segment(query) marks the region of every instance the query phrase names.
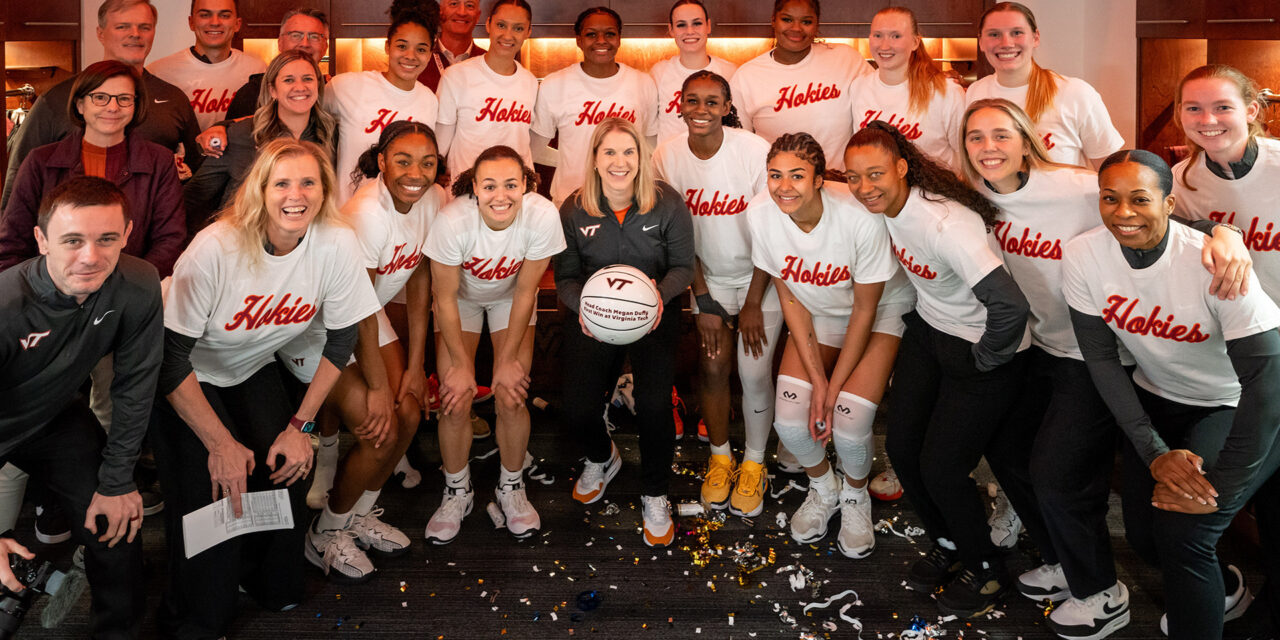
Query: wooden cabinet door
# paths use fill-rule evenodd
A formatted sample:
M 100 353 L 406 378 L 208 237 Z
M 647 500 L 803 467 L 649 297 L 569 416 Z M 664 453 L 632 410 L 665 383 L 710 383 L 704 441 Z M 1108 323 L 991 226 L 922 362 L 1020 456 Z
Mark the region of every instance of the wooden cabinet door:
M 1204 38 L 1204 0 L 1137 0 L 1137 16 L 1136 33 L 1139 38 Z
M 977 37 L 979 28 L 978 22 L 985 8 L 984 0 L 906 0 L 893 3 L 910 8 L 916 15 L 920 32 L 927 37 L 954 37 L 973 38 Z
M 67 40 L 79 40 L 81 36 L 81 0 L 43 0 L 36 2 L 24 0 L 6 0 L 7 12 L 5 30 L 5 38 L 10 41 Z
M 351 0 L 338 0 L 332 3 L 332 10 L 330 14 L 331 28 L 334 38 L 385 38 L 391 19 L 387 11 L 389 6 L 376 2 L 358 2 Z
M 1207 2 L 1204 9 L 1205 37 L 1210 39 L 1253 40 L 1280 38 L 1280 3 L 1273 0 L 1234 0 L 1227 2 Z
M 329 0 L 253 0 L 240 3 L 240 15 L 243 22 L 239 37 L 243 39 L 278 39 L 281 20 L 285 13 L 294 7 L 303 6 L 319 9 L 330 15 L 330 30 L 333 31 L 334 23 Z M 339 3 L 347 3 L 353 0 L 339 0 Z
M 530 3 L 533 9 L 533 37 L 543 38 L 550 37 L 574 37 L 572 26 L 580 12 L 588 8 L 609 4 L 598 0 L 559 0 L 549 1 L 543 0 Z M 615 6 L 614 11 L 619 11 L 624 16 L 624 37 L 630 34 L 625 28 L 626 14 L 628 10 L 622 10 Z

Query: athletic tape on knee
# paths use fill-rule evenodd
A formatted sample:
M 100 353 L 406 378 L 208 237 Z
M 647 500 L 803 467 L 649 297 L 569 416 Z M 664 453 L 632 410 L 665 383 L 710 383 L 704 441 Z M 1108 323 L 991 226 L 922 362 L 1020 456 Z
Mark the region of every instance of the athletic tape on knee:
M 833 440 L 843 470 L 849 477 L 860 479 L 868 476 L 871 468 L 873 440 L 872 427 L 878 405 L 864 398 L 848 392 L 843 391 L 838 394 L 833 413 Z
M 812 439 L 808 427 L 808 421 L 812 391 L 812 384 L 789 376 L 779 375 L 777 383 L 777 391 L 775 397 L 774 426 L 781 441 L 804 467 L 813 467 L 820 463 L 825 455 L 825 449 Z

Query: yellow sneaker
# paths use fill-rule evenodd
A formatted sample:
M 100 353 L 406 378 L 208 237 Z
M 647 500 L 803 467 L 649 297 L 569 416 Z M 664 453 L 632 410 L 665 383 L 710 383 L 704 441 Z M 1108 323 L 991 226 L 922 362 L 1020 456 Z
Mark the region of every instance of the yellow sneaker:
M 723 509 L 728 505 L 730 493 L 733 485 L 734 469 L 734 459 L 730 456 L 713 454 L 710 459 L 704 481 L 701 488 L 701 501 L 715 509 Z
M 744 460 L 739 467 L 737 481 L 731 496 L 729 510 L 735 515 L 747 517 L 754 517 L 763 512 L 763 500 L 768 488 L 768 479 L 765 468 L 762 463 L 749 460 Z

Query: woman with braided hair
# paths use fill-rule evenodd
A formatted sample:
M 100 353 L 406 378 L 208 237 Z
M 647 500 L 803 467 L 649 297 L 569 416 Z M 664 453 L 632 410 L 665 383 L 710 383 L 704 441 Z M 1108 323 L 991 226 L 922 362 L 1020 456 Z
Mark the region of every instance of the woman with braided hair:
M 1012 405 L 1024 373 L 1028 302 L 985 237 L 995 223 L 998 209 L 948 169 L 925 156 L 895 128 L 877 120 L 853 136 L 844 152 L 849 189 L 869 211 L 883 214 L 896 255 L 917 292 L 917 309 L 904 317 L 906 326 L 894 371 L 894 401 L 890 408 L 886 448 L 906 493 L 934 543 L 930 552 L 910 567 L 906 583 L 927 594 L 942 586 L 936 602 L 943 613 L 969 618 L 990 610 L 1010 585 L 999 550 L 989 538 L 985 510 L 967 477 L 984 454 L 1006 488 L 1019 480 L 1002 472 L 1020 462 L 1025 467 L 1028 452 L 1009 445 L 1019 441 L 1003 433 L 1006 413 Z

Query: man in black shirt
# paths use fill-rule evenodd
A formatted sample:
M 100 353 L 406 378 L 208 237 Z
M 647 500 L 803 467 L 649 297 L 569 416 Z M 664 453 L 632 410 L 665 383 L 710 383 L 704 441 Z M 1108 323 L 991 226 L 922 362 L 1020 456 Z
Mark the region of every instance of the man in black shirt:
M 31 475 L 32 481 L 46 485 L 72 520 L 72 536 L 86 548 L 85 564 L 92 591 L 92 636 L 97 637 L 137 637 L 144 604 L 141 541 L 136 538 L 142 523 L 142 501 L 133 481 L 133 470 L 148 422 L 162 356 L 163 316 L 157 270 L 144 260 L 120 254 L 131 228 L 124 194 L 110 181 L 92 177 L 76 177 L 56 187 L 41 204 L 36 235 L 41 254 L 0 273 L 0 407 L 0 463 L 9 462 Z M 80 391 L 94 366 L 108 353 L 114 353 L 114 379 L 111 388 L 113 426 L 108 436 L 100 426 Z

